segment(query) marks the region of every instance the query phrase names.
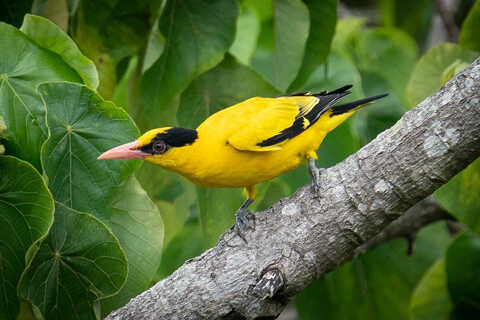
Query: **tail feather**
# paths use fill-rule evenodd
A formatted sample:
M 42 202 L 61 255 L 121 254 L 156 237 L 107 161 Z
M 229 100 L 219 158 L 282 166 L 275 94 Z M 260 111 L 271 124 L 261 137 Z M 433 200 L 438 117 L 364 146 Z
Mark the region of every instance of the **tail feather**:
M 331 117 L 334 116 L 342 114 L 350 111 L 353 109 L 362 107 L 372 103 L 374 101 L 383 97 L 388 96 L 387 92 L 386 94 L 382 94 L 369 97 L 361 99 L 351 102 L 339 105 L 337 105 L 331 108 L 332 112 L 330 115 Z
M 332 91 L 327 92 L 326 94 L 330 95 L 331 94 L 343 93 L 346 92 L 354 86 L 350 84 L 348 85 L 346 85 L 340 88 L 336 89 Z M 323 94 L 325 94 L 324 92 Z M 314 95 L 316 95 L 315 93 Z
M 303 132 L 315 124 L 320 117 L 331 109 L 330 117 L 326 116 L 323 120 L 322 125 L 322 129 L 327 132 L 332 130 L 348 118 L 352 114 L 347 114 L 341 117 L 332 117 L 334 116 L 344 114 L 354 109 L 370 104 L 375 100 L 386 96 L 389 94 L 382 94 L 335 106 L 338 101 L 345 96 L 351 93 L 352 85 L 347 85 L 329 92 L 325 91 L 316 93 L 306 92 L 294 93 L 286 96 L 315 96 L 318 100 L 314 106 L 307 114 L 301 113 L 296 117 L 292 125 L 273 136 L 258 143 L 257 146 L 264 147 L 272 146 L 280 143 L 288 139 L 291 139 Z
M 341 94 L 345 93 L 345 95 L 349 94 L 350 93 L 349 89 L 350 89 L 354 86 L 350 84 L 337 89 L 336 89 L 332 91 L 322 91 L 317 93 L 313 93 L 309 91 L 299 92 L 288 94 L 284 96 L 314 96 L 318 98 L 322 96 L 330 95 L 335 94 Z

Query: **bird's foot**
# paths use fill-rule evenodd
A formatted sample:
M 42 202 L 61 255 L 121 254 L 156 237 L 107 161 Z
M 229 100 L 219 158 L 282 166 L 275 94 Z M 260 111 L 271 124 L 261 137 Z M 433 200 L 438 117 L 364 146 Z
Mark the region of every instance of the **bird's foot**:
M 309 172 L 311 177 L 313 190 L 315 194 L 316 198 L 317 197 L 319 196 L 320 186 L 320 178 L 321 174 L 325 169 L 316 167 L 315 160 L 316 159 L 310 157 L 308 167 L 309 165 Z
M 255 230 L 255 217 L 253 213 L 249 210 L 246 208 L 242 208 L 242 207 L 236 212 L 235 216 L 236 218 L 235 225 L 235 229 L 240 238 L 241 238 L 246 242 L 247 242 L 245 236 L 246 231 L 249 229 Z

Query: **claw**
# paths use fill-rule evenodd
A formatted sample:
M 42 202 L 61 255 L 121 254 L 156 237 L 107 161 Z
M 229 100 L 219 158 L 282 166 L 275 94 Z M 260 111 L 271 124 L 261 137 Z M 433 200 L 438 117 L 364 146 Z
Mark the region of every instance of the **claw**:
M 309 168 L 309 172 L 311 177 L 313 190 L 315 194 L 316 198 L 317 197 L 319 196 L 320 186 L 320 180 L 321 172 L 325 169 L 321 168 L 317 168 L 315 163 L 315 159 L 313 158 L 309 158 L 309 165 L 308 163 Z
M 235 228 L 236 232 L 239 236 L 241 238 L 246 242 L 247 242 L 245 236 L 246 231 L 249 229 L 255 230 L 255 217 L 253 213 L 247 209 L 248 205 L 253 201 L 251 200 L 247 200 L 238 210 L 235 215 L 236 219 L 235 224 Z

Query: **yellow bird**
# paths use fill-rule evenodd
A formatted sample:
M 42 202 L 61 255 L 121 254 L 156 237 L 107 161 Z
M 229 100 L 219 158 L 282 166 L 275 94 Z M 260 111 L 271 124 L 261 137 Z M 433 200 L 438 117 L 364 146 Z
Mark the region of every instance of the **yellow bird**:
M 254 216 L 246 209 L 253 201 L 257 194 L 256 184 L 272 179 L 296 168 L 303 162 L 308 160 L 314 188 L 318 191 L 319 169 L 315 167 L 316 152 L 326 135 L 360 108 L 387 95 L 383 94 L 343 104 L 335 105 L 339 100 L 350 93 L 351 84 L 330 92 L 325 91 L 315 94 L 307 92 L 274 98 L 254 97 L 224 109 L 210 116 L 195 129 L 167 127 L 150 130 L 134 141 L 111 149 L 100 155 L 97 159 L 143 159 L 180 174 L 195 184 L 208 187 L 244 187 L 247 199 L 237 211 L 235 224 L 237 232 L 244 240 L 244 232 L 251 227 L 250 220 L 254 221 Z

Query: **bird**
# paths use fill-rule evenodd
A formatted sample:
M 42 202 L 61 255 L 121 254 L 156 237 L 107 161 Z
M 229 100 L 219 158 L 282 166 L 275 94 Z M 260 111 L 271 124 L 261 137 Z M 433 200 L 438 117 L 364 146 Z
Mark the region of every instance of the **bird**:
M 275 97 L 254 97 L 221 110 L 209 116 L 195 129 L 176 127 L 165 127 L 149 130 L 134 141 L 113 148 L 101 154 L 98 160 L 129 159 L 143 159 L 171 171 L 177 172 L 195 184 L 206 187 L 221 188 L 245 188 L 246 199 L 235 214 L 235 228 L 238 235 L 246 241 L 245 235 L 248 229 L 254 229 L 254 215 L 247 209 L 257 196 L 257 184 L 270 180 L 296 168 L 307 161 L 314 191 L 318 194 L 321 169 L 316 167 L 317 151 L 326 135 L 358 110 L 389 94 L 381 94 L 342 104 L 336 104 L 351 92 L 352 85 L 346 85 L 333 91 L 323 91 L 318 93 L 304 92 Z

